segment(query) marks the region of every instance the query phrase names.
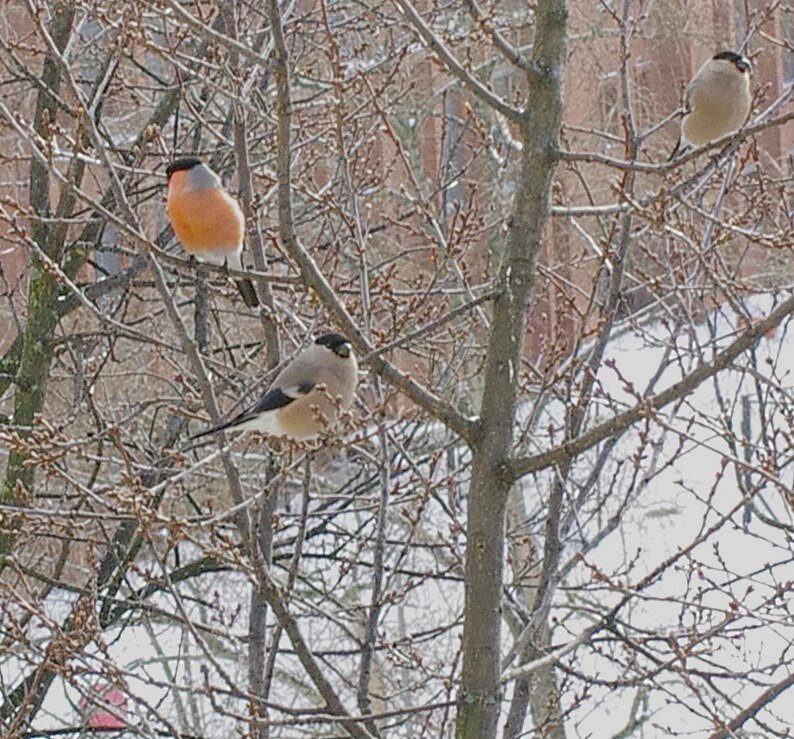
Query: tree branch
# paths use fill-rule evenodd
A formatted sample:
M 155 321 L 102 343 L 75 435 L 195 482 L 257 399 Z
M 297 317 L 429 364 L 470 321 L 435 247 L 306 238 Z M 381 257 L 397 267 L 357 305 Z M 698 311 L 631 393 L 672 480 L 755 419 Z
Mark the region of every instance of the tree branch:
M 427 44 L 436 54 L 450 72 L 462 82 L 464 86 L 487 105 L 514 122 L 520 122 L 522 116 L 521 111 L 509 105 L 486 87 L 469 73 L 451 53 L 440 39 L 424 21 L 409 0 L 395 0 L 396 4 L 401 8 L 419 34 Z
M 537 78 L 541 74 L 536 67 L 532 64 L 531 60 L 524 56 L 503 37 L 486 18 L 482 10 L 476 0 L 466 0 L 466 5 L 475 22 L 483 28 L 491 38 L 495 46 L 505 57 L 509 62 L 529 75 Z
M 699 157 L 706 152 L 717 150 L 732 144 L 738 144 L 764 130 L 783 125 L 794 119 L 794 110 L 772 118 L 764 118 L 739 130 L 696 148 L 670 162 L 654 163 L 621 160 L 594 152 L 578 152 L 560 151 L 560 157 L 563 161 L 582 162 L 602 164 L 621 170 L 660 174 L 665 174 Z
M 305 284 L 313 290 L 344 334 L 349 338 L 358 354 L 364 356 L 372 352 L 373 348 L 310 255 L 299 241 L 295 232 L 291 195 L 292 182 L 291 171 L 291 108 L 287 51 L 279 21 L 279 30 L 273 29 L 275 46 L 273 66 L 277 89 L 277 113 L 278 117 L 277 154 L 279 221 L 279 234 L 282 242 L 297 265 Z M 373 356 L 369 361 L 370 367 L 380 376 L 408 396 L 417 404 L 439 420 L 469 443 L 473 441 L 476 425 L 474 420 L 467 418 L 449 403 L 425 388 L 380 356 Z
M 794 685 L 794 671 L 785 678 L 765 691 L 751 704 L 721 729 L 711 734 L 710 739 L 728 739 L 734 736 L 736 731 L 742 727 L 745 722 L 756 715 L 760 710 L 779 696 L 785 691 Z
M 684 378 L 656 396 L 648 398 L 622 414 L 593 428 L 576 439 L 566 442 L 554 449 L 514 461 L 510 464 L 514 479 L 570 460 L 604 440 L 622 431 L 643 418 L 653 417 L 655 412 L 689 393 L 705 381 L 731 365 L 734 360 L 746 351 L 756 346 L 762 337 L 794 312 L 794 295 L 770 313 L 768 317 L 755 323 L 728 347 L 718 354 L 712 361 L 704 363 Z

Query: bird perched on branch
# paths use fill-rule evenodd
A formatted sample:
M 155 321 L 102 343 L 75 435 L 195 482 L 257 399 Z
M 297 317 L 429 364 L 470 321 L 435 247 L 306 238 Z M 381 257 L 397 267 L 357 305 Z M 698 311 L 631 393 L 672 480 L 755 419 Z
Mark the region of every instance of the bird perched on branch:
M 685 89 L 685 111 L 681 124 L 681 133 L 675 149 L 671 155 L 670 161 L 681 155 L 692 146 L 701 146 L 738 130 L 746 120 L 751 108 L 752 97 L 749 82 L 750 61 L 742 55 L 731 51 L 721 51 L 706 62 Z
M 200 261 L 218 265 L 226 265 L 237 270 L 242 270 L 241 254 L 245 235 L 245 220 L 239 204 L 224 189 L 218 175 L 200 159 L 191 157 L 175 160 L 166 170 L 168 181 L 167 212 L 173 228 L 185 251 Z M 259 301 L 250 278 L 235 280 L 239 290 L 247 307 L 258 307 Z
M 335 420 L 339 409 L 349 407 L 355 398 L 358 365 L 349 340 L 337 333 L 327 333 L 320 336 L 293 360 L 278 374 L 270 388 L 257 403 L 230 420 L 190 437 L 194 439 L 224 430 L 252 430 L 296 440 L 310 439 L 320 434 L 327 425 Z

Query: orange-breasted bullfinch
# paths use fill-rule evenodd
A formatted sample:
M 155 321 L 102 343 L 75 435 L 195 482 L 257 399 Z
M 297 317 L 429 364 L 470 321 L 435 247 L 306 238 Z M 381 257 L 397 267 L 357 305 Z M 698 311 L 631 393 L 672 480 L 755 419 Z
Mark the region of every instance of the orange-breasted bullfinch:
M 294 440 L 307 440 L 319 435 L 336 418 L 339 408 L 347 408 L 353 403 L 356 389 L 358 365 L 350 343 L 344 336 L 336 333 L 327 333 L 318 337 L 313 343 L 290 362 L 277 376 L 272 385 L 257 403 L 230 420 L 190 437 L 197 438 L 223 430 L 251 430 Z
M 742 55 L 729 51 L 721 51 L 704 64 L 685 89 L 685 111 L 681 124 L 681 132 L 678 143 L 669 160 L 681 155 L 690 147 L 703 145 L 736 131 L 743 125 L 750 111 L 752 100 L 749 79 L 750 61 Z
M 176 160 L 166 168 L 166 174 L 168 179 L 167 212 L 173 228 L 185 251 L 200 261 L 218 265 L 226 264 L 233 269 L 242 270 L 241 254 L 245 238 L 245 222 L 243 213 L 237 201 L 226 192 L 218 175 L 200 159 L 191 157 Z M 259 303 L 254 287 L 249 278 L 235 280 L 247 307 L 257 307 Z

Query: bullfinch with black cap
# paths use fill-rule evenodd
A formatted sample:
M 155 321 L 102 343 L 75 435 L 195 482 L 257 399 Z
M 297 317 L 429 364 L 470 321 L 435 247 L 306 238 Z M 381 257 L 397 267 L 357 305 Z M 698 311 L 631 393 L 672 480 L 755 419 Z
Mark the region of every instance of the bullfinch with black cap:
M 176 160 L 166 168 L 166 174 L 168 179 L 167 212 L 173 228 L 185 251 L 200 261 L 218 265 L 226 265 L 237 270 L 243 270 L 241 257 L 245 236 L 245 219 L 239 204 L 225 190 L 218 175 L 200 159 L 191 157 Z M 247 307 L 258 307 L 259 301 L 250 278 L 235 280 Z
M 731 51 L 721 51 L 708 60 L 685 88 L 685 111 L 681 124 L 681 133 L 675 149 L 671 155 L 670 160 L 682 155 L 690 147 L 703 145 L 739 130 L 747 118 L 751 108 L 752 98 L 749 81 L 750 61 L 742 55 Z
M 336 420 L 339 408 L 347 408 L 353 403 L 356 389 L 358 365 L 350 343 L 345 337 L 337 333 L 327 333 L 320 336 L 285 367 L 276 377 L 272 385 L 257 403 L 230 420 L 190 437 L 198 438 L 224 430 L 258 431 L 269 435 L 296 440 L 305 440 L 318 436 L 328 425 Z

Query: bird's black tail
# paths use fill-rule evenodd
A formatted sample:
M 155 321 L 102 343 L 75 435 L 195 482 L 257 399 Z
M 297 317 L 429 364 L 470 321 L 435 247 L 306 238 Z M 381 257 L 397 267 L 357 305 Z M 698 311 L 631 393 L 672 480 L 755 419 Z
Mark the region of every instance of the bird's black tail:
M 235 281 L 239 291 L 247 307 L 252 308 L 258 307 L 260 303 L 253 284 L 249 278 L 244 278 Z
M 668 163 L 679 157 L 684 155 L 690 147 L 684 141 L 683 137 L 680 136 L 675 148 L 668 159 Z
M 234 426 L 239 422 L 239 418 L 235 418 L 222 423 L 200 432 L 193 434 L 188 437 L 190 441 L 214 434 Z

